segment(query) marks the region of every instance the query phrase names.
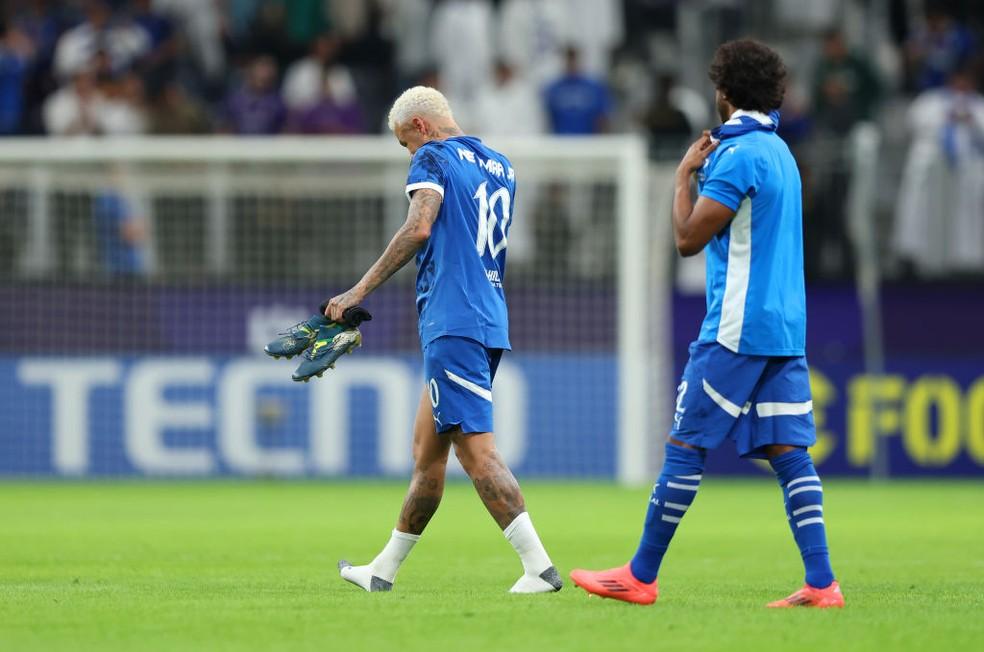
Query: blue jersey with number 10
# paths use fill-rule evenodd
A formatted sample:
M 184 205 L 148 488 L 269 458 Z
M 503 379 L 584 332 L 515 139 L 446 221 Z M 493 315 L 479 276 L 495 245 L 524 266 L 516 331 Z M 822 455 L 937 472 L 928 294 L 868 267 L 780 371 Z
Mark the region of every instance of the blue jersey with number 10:
M 508 158 L 487 147 L 477 138 L 462 136 L 427 143 L 415 152 L 410 167 L 406 189 L 408 199 L 416 189 L 429 188 L 443 195 L 443 202 L 428 240 L 415 257 L 418 268 L 416 286 L 420 338 L 422 346 L 442 336 L 458 336 L 476 340 L 488 348 L 509 349 L 508 316 L 503 286 L 506 262 L 507 235 L 511 220 L 515 187 L 515 175 Z

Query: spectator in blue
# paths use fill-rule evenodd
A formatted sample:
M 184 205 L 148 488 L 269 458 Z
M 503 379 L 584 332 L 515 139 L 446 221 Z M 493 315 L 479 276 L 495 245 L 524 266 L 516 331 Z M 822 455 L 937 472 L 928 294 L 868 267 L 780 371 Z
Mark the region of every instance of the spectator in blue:
M 606 84 L 602 81 L 587 75 L 581 71 L 578 49 L 568 46 L 565 50 L 565 72 L 561 77 L 547 86 L 545 93 L 546 107 L 553 133 L 567 135 L 586 135 L 602 133 L 608 129 L 608 118 L 612 108 L 611 94 Z
M 977 44 L 973 33 L 965 26 L 957 22 L 942 3 L 936 2 L 929 5 L 926 10 L 924 27 L 913 35 L 906 47 L 906 52 L 917 92 L 944 86 L 950 75 L 974 56 Z
M 258 56 L 250 63 L 244 84 L 227 99 L 224 124 L 225 130 L 242 135 L 268 135 L 280 133 L 285 126 L 287 111 L 279 92 L 276 65 L 272 57 L 266 56 Z
M 142 218 L 135 213 L 130 201 L 116 188 L 105 188 L 93 197 L 93 218 L 96 230 L 101 265 L 104 272 L 116 278 L 134 278 L 143 274 L 145 270 L 144 248 L 146 233 Z
M 10 26 L 0 24 L 0 135 L 9 135 L 19 132 L 24 108 L 24 86 L 30 60 L 33 53 L 33 47 L 29 39 L 18 30 Z

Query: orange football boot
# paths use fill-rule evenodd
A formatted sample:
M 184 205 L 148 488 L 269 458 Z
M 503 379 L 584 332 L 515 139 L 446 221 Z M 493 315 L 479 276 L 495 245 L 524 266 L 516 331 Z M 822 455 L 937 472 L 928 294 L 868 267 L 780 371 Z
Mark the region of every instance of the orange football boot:
M 644 583 L 634 577 L 628 564 L 622 567 L 601 571 L 592 571 L 577 569 L 571 571 L 570 576 L 574 583 L 590 593 L 599 596 L 639 604 L 648 605 L 654 603 L 658 596 L 658 583 L 656 579 L 650 584 Z
M 802 588 L 786 598 L 769 603 L 766 607 L 773 608 L 787 608 L 800 606 L 822 608 L 842 608 L 846 604 L 838 582 L 834 580 L 828 587 L 821 589 L 805 584 Z

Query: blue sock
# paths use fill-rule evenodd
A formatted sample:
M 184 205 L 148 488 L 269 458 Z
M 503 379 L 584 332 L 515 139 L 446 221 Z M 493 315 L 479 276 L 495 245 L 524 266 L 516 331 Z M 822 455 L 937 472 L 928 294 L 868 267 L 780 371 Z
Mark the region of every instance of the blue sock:
M 805 449 L 799 448 L 771 459 L 770 463 L 776 474 L 784 495 L 786 513 L 795 540 L 800 550 L 806 571 L 805 578 L 806 583 L 816 588 L 824 588 L 830 585 L 834 578 L 830 562 L 823 517 L 823 496 L 821 483 L 809 454 Z
M 706 453 L 702 450 L 688 448 L 667 443 L 665 461 L 660 477 L 653 489 L 647 513 L 643 534 L 637 551 L 631 562 L 631 570 L 636 579 L 651 584 L 656 578 L 664 555 L 682 517 L 695 498 L 702 476 Z

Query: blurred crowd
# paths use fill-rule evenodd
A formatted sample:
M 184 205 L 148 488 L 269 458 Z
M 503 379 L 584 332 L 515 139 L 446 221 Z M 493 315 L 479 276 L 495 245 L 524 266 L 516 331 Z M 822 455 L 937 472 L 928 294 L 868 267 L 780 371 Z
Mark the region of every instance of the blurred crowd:
M 872 121 L 904 154 L 886 156 L 884 176 L 898 178 L 887 240 L 899 274 L 984 273 L 984 98 L 981 94 L 984 3 L 958 0 L 887 0 L 879 4 L 852 0 L 702 0 L 694 3 L 677 0 L 5 0 L 0 11 L 0 135 L 104 135 L 225 133 L 249 135 L 382 133 L 389 101 L 402 89 L 419 82 L 443 89 L 465 131 L 482 135 L 588 134 L 635 131 L 649 136 L 653 158 L 674 158 L 696 133 L 715 124 L 712 93 L 703 71 L 715 45 L 725 39 L 754 33 L 780 48 L 792 74 L 779 132 L 796 154 L 804 176 L 808 275 L 814 279 L 850 276 L 854 266 L 845 207 L 851 181 L 846 139 L 857 124 Z
M 101 135 L 226 133 L 260 135 L 285 133 L 348 134 L 380 132 L 387 105 L 398 91 L 414 83 L 438 85 L 450 96 L 463 126 L 474 132 L 568 133 L 589 134 L 607 130 L 614 102 L 606 80 L 613 53 L 622 41 L 624 29 L 621 4 L 578 0 L 547 1 L 425 0 L 7 0 L 0 16 L 0 135 Z

